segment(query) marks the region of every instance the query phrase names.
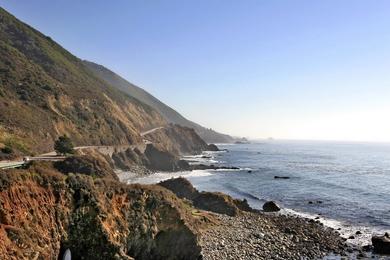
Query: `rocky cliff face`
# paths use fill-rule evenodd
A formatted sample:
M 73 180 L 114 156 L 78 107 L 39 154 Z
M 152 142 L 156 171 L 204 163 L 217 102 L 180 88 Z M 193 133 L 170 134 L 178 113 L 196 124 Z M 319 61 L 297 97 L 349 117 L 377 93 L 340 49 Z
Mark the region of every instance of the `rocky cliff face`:
M 181 155 L 190 154 L 198 154 L 209 149 L 209 147 L 197 134 L 193 129 L 176 125 L 167 125 L 167 126 L 143 136 L 144 140 L 148 143 L 143 151 L 136 149 L 128 149 L 125 151 L 120 151 L 113 153 L 112 160 L 114 167 L 125 170 L 131 170 L 138 166 L 143 166 L 150 170 L 167 171 L 187 170 L 190 166 L 185 162 L 180 160 Z
M 198 135 L 194 129 L 177 125 L 170 125 L 144 136 L 145 139 L 151 142 L 160 150 L 169 152 L 175 155 L 197 154 L 208 149 L 207 143 Z
M 57 259 L 65 249 L 70 248 L 72 256 L 76 259 L 198 259 L 201 253 L 198 234 L 200 229 L 206 225 L 208 220 L 207 215 L 192 214 L 193 208 L 162 187 L 155 186 L 125 185 L 113 179 L 110 175 L 99 177 L 76 173 L 61 174 L 49 164 L 36 164 L 25 170 L 15 170 L 1 171 L 0 178 L 0 259 Z M 92 166 L 88 161 L 86 168 Z

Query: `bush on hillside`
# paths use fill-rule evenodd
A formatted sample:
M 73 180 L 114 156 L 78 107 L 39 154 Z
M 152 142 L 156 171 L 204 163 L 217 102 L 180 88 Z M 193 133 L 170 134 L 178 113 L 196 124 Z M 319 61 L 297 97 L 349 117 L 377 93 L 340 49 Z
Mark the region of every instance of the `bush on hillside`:
M 74 153 L 73 144 L 70 138 L 65 135 L 64 135 L 62 136 L 61 136 L 55 141 L 54 148 L 57 154 L 61 154 L 64 155 L 68 154 L 72 154 Z

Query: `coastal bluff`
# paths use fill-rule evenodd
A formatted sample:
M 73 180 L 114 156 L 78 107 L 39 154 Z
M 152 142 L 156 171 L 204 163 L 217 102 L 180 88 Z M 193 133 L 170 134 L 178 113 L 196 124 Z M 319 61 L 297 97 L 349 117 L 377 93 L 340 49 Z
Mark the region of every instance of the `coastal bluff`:
M 88 159 L 77 159 L 78 167 L 74 167 L 70 173 L 67 164 L 53 166 L 52 163 L 33 163 L 27 169 L 15 170 L 0 170 L 0 259 L 60 259 L 61 255 L 66 249 L 70 249 L 74 259 L 199 259 L 201 252 L 198 235 L 200 230 L 213 220 L 206 214 L 193 214 L 194 209 L 165 188 L 155 185 L 128 185 L 121 183 L 102 167 L 98 167 Z

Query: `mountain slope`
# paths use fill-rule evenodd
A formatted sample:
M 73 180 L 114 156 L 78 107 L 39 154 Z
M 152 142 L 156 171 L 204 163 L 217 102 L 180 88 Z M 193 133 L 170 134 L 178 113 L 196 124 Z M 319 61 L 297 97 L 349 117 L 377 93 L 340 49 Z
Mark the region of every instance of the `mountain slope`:
M 89 61 L 84 61 L 84 64 L 98 77 L 124 92 L 157 110 L 168 122 L 192 128 L 207 142 L 212 143 L 226 143 L 233 142 L 233 138 L 228 135 L 222 134 L 207 128 L 201 126 L 185 118 L 179 113 L 156 98 L 141 88 L 134 85 L 130 83 L 126 80 L 103 66 Z
M 122 144 L 128 144 L 142 142 L 141 131 L 156 127 L 167 125 L 167 121 L 154 109 L 149 106 L 111 86 L 106 82 L 98 78 L 86 68 L 82 61 L 64 49 L 48 37 L 20 21 L 0 7 L 0 149 L 7 146 L 22 153 L 41 152 L 50 150 L 54 141 L 59 135 L 66 134 L 72 138 L 77 145 Z

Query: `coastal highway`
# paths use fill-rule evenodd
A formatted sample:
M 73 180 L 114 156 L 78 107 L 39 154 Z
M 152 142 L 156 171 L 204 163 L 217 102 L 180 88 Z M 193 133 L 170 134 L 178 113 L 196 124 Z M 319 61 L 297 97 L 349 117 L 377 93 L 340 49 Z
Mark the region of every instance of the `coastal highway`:
M 127 145 L 109 146 L 105 146 L 101 145 L 99 146 L 82 146 L 74 147 L 74 150 L 95 149 L 97 149 L 104 153 L 110 153 L 115 148 L 132 149 L 139 148 L 140 145 Z M 57 156 L 56 152 L 52 151 L 35 157 L 28 157 L 28 161 L 56 161 L 63 160 L 67 157 L 63 156 Z M 19 160 L 17 161 L 0 161 L 0 169 L 5 169 L 18 168 L 24 165 L 27 161 Z M 157 127 L 140 133 L 141 137 L 152 133 L 156 131 L 165 128 L 163 127 Z M 146 140 L 144 140 L 144 144 L 148 144 L 152 142 Z
M 20 160 L 18 161 L 1 161 L 0 164 L 0 169 L 5 169 L 18 168 L 24 165 L 27 161 Z M 67 157 L 63 156 L 38 156 L 36 157 L 28 157 L 28 161 L 58 161 L 63 160 Z
M 147 135 L 156 131 L 165 128 L 163 127 L 158 127 L 151 129 L 147 131 L 141 133 L 140 135 L 143 136 Z

